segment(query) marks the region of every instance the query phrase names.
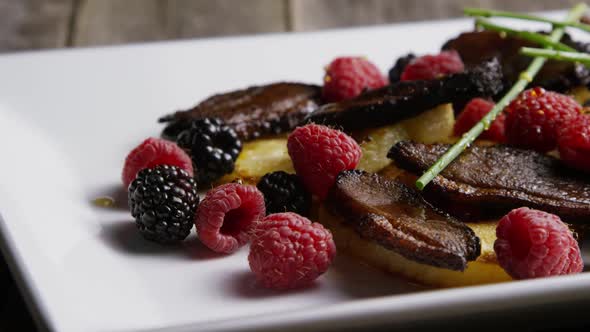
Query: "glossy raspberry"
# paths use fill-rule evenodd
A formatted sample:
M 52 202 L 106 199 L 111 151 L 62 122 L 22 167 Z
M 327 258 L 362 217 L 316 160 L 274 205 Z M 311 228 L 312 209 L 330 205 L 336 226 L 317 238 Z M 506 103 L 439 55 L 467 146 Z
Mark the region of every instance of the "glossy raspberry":
M 537 87 L 524 91 L 505 108 L 506 118 L 506 136 L 509 144 L 520 147 L 534 149 L 541 152 L 545 152 L 554 149 L 557 145 L 558 136 L 560 129 L 581 113 L 581 107 L 575 100 L 568 96 L 554 92 L 544 90 L 543 88 Z
M 367 89 L 373 89 L 385 86 L 387 82 L 384 76 L 374 64 L 362 57 L 340 57 L 333 60 L 327 68 L 324 78 L 324 84 L 322 92 L 323 98 L 326 102 L 335 102 L 353 98 L 357 96 Z
M 360 147 L 351 137 L 342 132 L 322 125 L 309 124 L 305 126 L 296 128 L 289 136 L 287 145 L 289 154 L 292 160 L 296 172 L 301 178 L 304 184 L 309 191 L 323 200 L 327 194 L 328 191 L 335 181 L 337 176 L 341 171 L 354 169 L 357 166 L 362 154 Z
M 180 148 L 175 143 L 157 138 L 148 138 L 130 152 L 125 160 L 122 175 L 122 181 L 126 189 L 134 179 L 139 171 L 145 168 L 151 168 L 155 166 L 164 164 L 172 166 L 177 166 L 185 170 L 191 176 L 193 176 L 193 170 L 191 158 Z
M 443 51 L 436 55 L 425 55 L 412 60 L 404 69 L 401 76 L 401 81 L 422 80 L 430 80 L 451 74 L 464 71 L 464 65 L 459 55 L 456 51 L 452 50 L 450 51 Z
M 583 270 L 583 262 L 578 244 L 566 224 L 562 222 L 558 216 L 541 211 L 524 207 L 513 210 L 501 219 L 496 229 L 497 239 L 494 244 L 494 248 L 499 263 L 514 279 L 524 279 L 578 273 Z
M 565 125 L 560 132 L 560 136 L 558 140 L 558 147 L 561 159 L 568 165 L 586 172 L 590 172 L 590 115 L 580 115 Z
M 493 102 L 480 98 L 474 98 L 467 104 L 456 120 L 454 128 L 454 135 L 459 136 L 468 131 L 487 114 L 491 111 L 494 106 Z M 480 135 L 479 138 L 490 140 L 502 143 L 506 141 L 505 134 L 505 115 L 500 113 L 492 123 L 489 128 Z
M 201 242 L 215 252 L 226 253 L 232 253 L 248 242 L 253 226 L 265 216 L 264 197 L 256 187 L 234 183 L 229 183 L 209 190 L 199 206 L 195 218 L 197 233 Z
M 294 213 L 270 214 L 260 222 L 256 229 L 256 234 L 253 240 L 248 258 L 251 269 L 255 274 L 260 283 L 266 287 L 277 289 L 289 289 L 307 286 L 328 269 L 336 253 L 336 249 L 331 232 L 318 223 L 313 223 L 306 218 Z

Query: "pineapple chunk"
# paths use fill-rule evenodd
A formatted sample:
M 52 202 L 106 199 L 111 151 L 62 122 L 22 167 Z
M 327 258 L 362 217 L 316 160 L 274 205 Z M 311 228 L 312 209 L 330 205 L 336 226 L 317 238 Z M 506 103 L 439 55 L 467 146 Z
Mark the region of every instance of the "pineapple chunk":
M 366 139 L 360 145 L 362 152 L 362 156 L 357 168 L 363 170 L 370 172 L 377 172 L 390 164 L 391 160 L 387 158 L 387 153 L 393 145 L 399 141 L 409 139 L 409 136 L 404 127 L 400 124 L 396 124 L 391 126 L 381 127 L 367 131 Z
M 454 114 L 451 104 L 443 104 L 433 109 L 423 113 L 413 118 L 405 120 L 396 124 L 368 130 L 357 133 L 356 137 L 360 137 L 362 141 L 360 145 L 363 153 L 358 168 L 370 172 L 378 172 L 390 164 L 391 160 L 387 158 L 387 154 L 391 147 L 399 141 L 410 139 L 418 142 L 429 143 L 447 141 L 452 134 L 454 123 Z
M 236 161 L 234 171 L 226 175 L 219 180 L 220 183 L 226 183 L 239 179 L 247 183 L 252 184 L 257 183 L 260 178 L 267 173 L 277 171 L 284 171 L 290 173 L 294 173 L 293 166 L 287 150 L 287 137 L 278 138 L 260 139 L 245 143 L 239 156 Z
M 338 218 L 331 215 L 324 208 L 320 208 L 319 219 L 322 224 L 331 230 L 336 244 L 339 251 L 360 259 L 369 264 L 413 281 L 432 286 L 447 287 L 453 287 L 510 281 L 511 277 L 495 262 L 495 254 L 493 250 L 493 243 L 495 239 L 495 232 L 496 222 L 489 222 L 468 224 L 480 238 L 482 245 L 482 255 L 475 261 L 469 262 L 465 271 L 454 271 L 415 262 L 404 257 L 375 243 L 362 238 L 350 227 L 341 222 Z
M 585 86 L 578 86 L 569 91 L 568 94 L 580 104 L 582 105 L 588 101 L 590 100 L 590 90 Z
M 444 141 L 453 135 L 453 128 L 455 123 L 454 112 L 451 104 L 443 104 L 433 109 L 423 113 L 415 117 L 406 120 L 401 123 L 409 134 L 411 140 L 427 144 Z

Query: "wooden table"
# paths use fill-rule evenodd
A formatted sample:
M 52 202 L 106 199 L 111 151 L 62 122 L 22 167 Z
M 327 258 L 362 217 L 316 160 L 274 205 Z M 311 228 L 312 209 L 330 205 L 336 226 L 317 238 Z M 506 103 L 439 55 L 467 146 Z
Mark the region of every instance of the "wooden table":
M 1 0 L 0 5 L 0 52 L 24 50 L 99 45 L 105 45 L 173 39 L 293 31 L 306 31 L 330 28 L 419 20 L 436 19 L 461 16 L 461 9 L 466 6 L 474 6 L 521 11 L 560 9 L 569 7 L 580 0 L 336 0 L 114 0 Z

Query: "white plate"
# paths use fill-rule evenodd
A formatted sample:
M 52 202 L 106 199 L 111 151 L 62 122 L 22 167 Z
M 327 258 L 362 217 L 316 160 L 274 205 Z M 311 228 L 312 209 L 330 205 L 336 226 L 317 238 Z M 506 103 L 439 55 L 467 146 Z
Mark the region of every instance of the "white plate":
M 158 117 L 173 110 L 189 107 L 210 94 L 261 83 L 288 80 L 320 83 L 324 65 L 337 55 L 366 55 L 386 71 L 396 57 L 410 51 L 418 53 L 436 52 L 445 40 L 473 26 L 470 20 L 447 21 L 302 34 L 176 42 L 120 47 L 5 55 L 0 57 L 0 200 L 2 244 L 41 322 L 54 331 L 122 331 L 165 328 L 214 330 L 232 330 L 313 327 L 348 327 L 442 317 L 456 314 L 586 298 L 590 293 L 589 274 L 480 287 L 417 292 L 419 288 L 342 257 L 313 288 L 281 294 L 256 287 L 248 268 L 245 249 L 231 256 L 214 255 L 198 243 L 193 234 L 181 249 L 166 249 L 141 240 L 134 230 L 130 215 L 123 209 L 99 209 L 90 204 L 91 199 L 104 195 L 118 195 L 122 162 L 127 152 L 145 137 L 159 134 Z

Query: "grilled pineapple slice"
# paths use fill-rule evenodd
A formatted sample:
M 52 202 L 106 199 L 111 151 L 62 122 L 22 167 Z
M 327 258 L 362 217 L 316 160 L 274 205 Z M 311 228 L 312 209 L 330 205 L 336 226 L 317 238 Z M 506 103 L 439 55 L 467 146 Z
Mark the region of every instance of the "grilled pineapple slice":
M 450 138 L 453 134 L 453 128 L 455 123 L 454 112 L 451 104 L 442 104 L 437 107 L 432 109 L 417 116 L 406 120 L 401 123 L 404 127 L 409 135 L 411 140 L 427 144 L 444 141 Z
M 583 105 L 587 102 L 590 101 L 590 90 L 585 86 L 579 86 L 574 88 L 568 93 L 568 94 L 580 104 Z
M 257 183 L 260 178 L 267 173 L 277 171 L 284 171 L 290 173 L 294 173 L 293 166 L 287 150 L 287 137 L 279 137 L 281 138 L 260 139 L 245 143 L 239 156 L 235 163 L 235 167 L 233 172 L 222 177 L 219 182 L 224 183 L 230 182 L 239 179 L 247 183 L 253 184 Z
M 373 266 L 422 284 L 441 287 L 453 287 L 510 281 L 510 276 L 496 263 L 493 245 L 495 238 L 495 229 L 497 222 L 469 223 L 468 226 L 472 228 L 481 241 L 482 245 L 482 253 L 476 261 L 469 262 L 466 270 L 462 272 L 439 268 L 415 262 L 404 257 L 375 243 L 362 238 L 350 227 L 345 225 L 337 218 L 328 213 L 324 208 L 320 208 L 319 219 L 322 224 L 331 230 L 336 244 L 339 251 L 360 259 Z
M 391 147 L 397 142 L 402 140 L 406 140 L 410 138 L 403 125 L 399 124 L 373 129 L 368 131 L 360 145 L 362 152 L 362 156 L 357 168 L 369 172 L 377 172 L 390 164 L 391 160 L 386 156 Z
M 387 154 L 391 147 L 399 141 L 411 139 L 418 142 L 429 143 L 439 142 L 448 140 L 452 134 L 455 120 L 453 110 L 451 104 L 443 104 L 433 109 L 423 113 L 415 117 L 393 125 L 363 131 L 354 136 L 361 141 L 360 145 L 363 153 L 358 168 L 369 172 L 378 172 L 390 164 L 391 160 L 387 158 Z

